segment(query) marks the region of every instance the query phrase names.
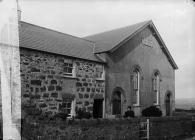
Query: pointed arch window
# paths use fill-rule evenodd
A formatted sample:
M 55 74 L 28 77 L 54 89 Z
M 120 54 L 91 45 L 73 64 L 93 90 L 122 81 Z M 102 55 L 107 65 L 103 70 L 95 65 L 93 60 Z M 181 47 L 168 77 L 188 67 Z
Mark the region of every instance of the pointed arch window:
M 140 71 L 137 69 L 136 68 L 133 72 L 133 101 L 134 105 L 139 106 L 140 104 Z
M 160 77 L 159 72 L 155 72 L 154 74 L 153 83 L 153 89 L 154 99 L 154 103 L 155 105 L 159 105 L 159 101 L 160 91 Z

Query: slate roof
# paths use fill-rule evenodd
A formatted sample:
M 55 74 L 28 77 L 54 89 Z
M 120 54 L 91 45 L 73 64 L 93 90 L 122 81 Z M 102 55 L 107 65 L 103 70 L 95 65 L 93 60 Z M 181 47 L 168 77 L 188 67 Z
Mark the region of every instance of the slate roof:
M 125 39 L 130 37 L 130 36 L 135 34 L 139 29 L 143 28 L 148 25 L 151 21 L 145 21 L 136 24 L 125 27 L 120 28 L 109 31 L 108 31 L 101 33 L 85 37 L 83 38 L 94 42 L 95 42 L 95 53 L 97 53 L 106 52 L 111 50 L 125 40 Z
M 93 53 L 93 43 L 84 39 L 76 37 L 45 28 L 31 24 L 24 22 L 20 22 L 19 31 L 19 43 L 20 47 L 36 50 L 59 54 L 68 56 L 73 57 L 90 60 L 99 62 L 103 62 Z
M 66 34 L 49 29 L 45 28 L 35 25 L 20 21 L 19 32 L 19 42 L 20 47 L 37 50 L 53 53 L 59 54 L 72 57 L 84 59 L 99 62 L 105 63 L 105 61 L 100 56 L 96 55 L 96 54 L 104 52 L 112 52 L 116 50 L 116 48 L 120 47 L 124 42 L 128 40 L 140 31 L 149 25 L 153 26 L 154 31 L 162 45 L 162 50 L 165 54 L 168 60 L 175 70 L 176 69 L 178 68 L 176 64 L 166 46 L 159 34 L 152 21 L 150 20 L 142 22 L 129 26 L 97 34 L 89 36 L 82 38 L 77 37 Z

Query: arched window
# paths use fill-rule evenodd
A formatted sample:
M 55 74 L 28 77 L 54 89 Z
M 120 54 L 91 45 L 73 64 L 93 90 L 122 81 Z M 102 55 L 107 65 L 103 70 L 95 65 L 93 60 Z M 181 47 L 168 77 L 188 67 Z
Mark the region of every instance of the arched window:
M 155 72 L 153 76 L 153 88 L 154 102 L 155 105 L 159 105 L 159 99 L 160 93 L 159 95 L 160 91 L 160 77 L 159 72 Z
M 139 69 L 136 68 L 133 72 L 133 101 L 134 105 L 140 105 L 140 73 Z

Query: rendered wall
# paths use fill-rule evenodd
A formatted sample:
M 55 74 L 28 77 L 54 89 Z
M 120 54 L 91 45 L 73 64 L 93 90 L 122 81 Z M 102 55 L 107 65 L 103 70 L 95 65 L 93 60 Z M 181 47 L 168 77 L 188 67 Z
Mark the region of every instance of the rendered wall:
M 160 71 L 161 78 L 160 87 L 160 107 L 163 112 L 163 115 L 165 115 L 165 95 L 167 91 L 171 91 L 172 95 L 171 105 L 174 110 L 175 98 L 175 75 L 174 70 L 168 61 L 166 57 L 162 51 L 158 42 L 148 27 L 140 33 L 136 35 L 117 50 L 113 54 L 106 54 L 108 65 L 106 68 L 107 73 L 106 74 L 106 101 L 107 111 L 106 109 L 107 114 L 112 114 L 112 96 L 113 90 L 117 87 L 122 88 L 124 92 L 123 95 L 124 98 L 122 102 L 122 115 L 126 110 L 127 106 L 132 105 L 132 87 L 131 78 L 132 70 L 135 65 L 138 65 L 141 69 L 140 93 L 140 111 L 145 108 L 153 105 L 154 97 L 152 94 L 152 75 L 155 69 Z M 141 115 L 138 112 L 137 115 Z

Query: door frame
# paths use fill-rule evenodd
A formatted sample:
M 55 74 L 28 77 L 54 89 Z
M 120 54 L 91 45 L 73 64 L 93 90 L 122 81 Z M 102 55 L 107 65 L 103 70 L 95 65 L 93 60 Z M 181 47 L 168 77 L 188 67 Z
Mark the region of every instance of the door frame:
M 95 100 L 100 100 L 98 101 L 100 103 L 101 102 L 101 118 L 104 118 L 104 99 L 94 99 L 94 103 L 95 103 Z M 93 116 L 94 116 L 94 105 L 93 105 Z M 98 115 L 97 115 L 98 116 Z M 98 118 L 99 118 L 99 117 Z
M 121 107 L 120 105 L 121 110 L 120 115 L 123 115 L 123 105 L 124 101 L 122 100 L 125 100 L 125 96 L 124 91 L 121 87 L 118 87 L 114 88 L 114 89 L 112 93 L 111 100 L 111 113 L 112 115 L 116 115 L 117 114 L 113 114 L 113 96 L 115 93 L 116 92 L 120 92 L 120 97 L 121 105 L 120 103 Z

